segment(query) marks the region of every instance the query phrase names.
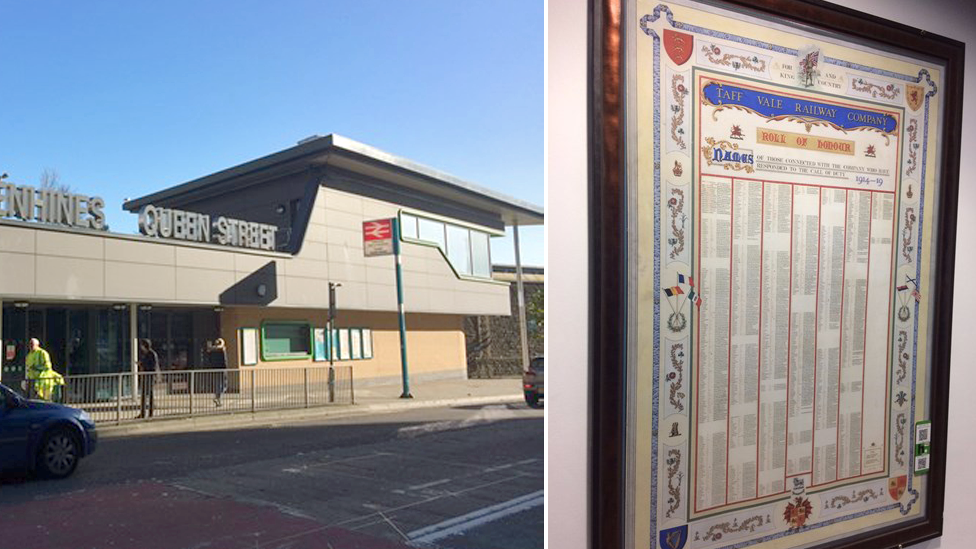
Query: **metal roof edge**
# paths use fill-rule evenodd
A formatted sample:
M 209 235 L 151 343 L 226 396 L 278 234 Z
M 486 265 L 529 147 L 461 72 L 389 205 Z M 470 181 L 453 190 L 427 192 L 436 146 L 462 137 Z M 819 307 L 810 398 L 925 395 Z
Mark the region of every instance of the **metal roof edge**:
M 316 155 L 331 151 L 361 156 L 379 164 L 393 167 L 454 188 L 492 200 L 510 208 L 519 210 L 530 217 L 536 217 L 539 222 L 544 222 L 544 208 L 464 180 L 436 169 L 384 151 L 338 134 L 329 134 L 323 137 L 312 138 L 290 148 L 216 172 L 188 182 L 124 202 L 123 209 L 132 212 L 154 201 L 172 198 L 193 192 L 224 181 L 308 156 Z

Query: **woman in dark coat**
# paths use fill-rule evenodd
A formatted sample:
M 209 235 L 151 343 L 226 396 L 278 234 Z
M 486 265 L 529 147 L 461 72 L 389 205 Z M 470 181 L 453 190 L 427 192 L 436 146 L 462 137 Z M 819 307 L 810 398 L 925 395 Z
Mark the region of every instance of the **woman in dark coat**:
M 214 401 L 215 405 L 219 407 L 222 405 L 221 400 L 222 395 L 227 387 L 227 375 L 226 371 L 227 365 L 226 346 L 223 338 L 218 338 L 213 343 L 208 352 L 208 365 L 210 369 L 219 369 L 225 371 L 213 374 L 215 377 L 215 396 Z
M 154 385 L 159 375 L 159 358 L 149 339 L 141 339 L 139 346 L 139 370 L 142 374 L 139 379 L 141 392 L 141 411 L 137 418 L 145 418 L 148 404 L 148 417 L 152 417 L 154 410 Z M 148 373 L 152 375 L 144 375 Z

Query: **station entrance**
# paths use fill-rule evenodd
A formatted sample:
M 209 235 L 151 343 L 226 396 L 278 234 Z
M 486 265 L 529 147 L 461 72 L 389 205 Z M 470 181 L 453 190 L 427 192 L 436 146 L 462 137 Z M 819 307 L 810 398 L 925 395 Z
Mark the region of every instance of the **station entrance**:
M 16 388 L 24 378 L 29 339 L 37 338 L 50 355 L 55 371 L 66 376 L 128 372 L 132 369 L 131 308 L 128 304 L 108 305 L 71 305 L 4 301 L 2 309 L 0 372 L 4 384 Z M 206 343 L 220 336 L 219 314 L 211 308 L 178 308 L 143 306 L 136 308 L 136 337 L 150 339 L 160 358 L 160 368 L 165 370 L 205 369 Z

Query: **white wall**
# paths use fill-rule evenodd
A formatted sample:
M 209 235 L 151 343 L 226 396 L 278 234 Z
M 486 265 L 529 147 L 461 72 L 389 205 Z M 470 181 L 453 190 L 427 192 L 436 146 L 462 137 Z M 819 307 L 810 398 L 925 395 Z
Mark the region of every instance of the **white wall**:
M 547 540 L 549 548 L 572 549 L 586 546 L 586 413 L 587 389 L 586 366 L 586 163 L 586 0 L 548 0 L 547 97 L 547 227 L 548 333 L 547 342 L 556 342 L 547 353 L 551 367 L 547 408 Z M 967 549 L 976 545 L 968 532 L 976 506 L 976 470 L 969 465 L 976 454 L 976 439 L 972 424 L 976 409 L 971 387 L 976 385 L 976 371 L 967 360 L 973 353 L 964 345 L 975 333 L 971 311 L 976 310 L 976 285 L 968 283 L 967 274 L 976 271 L 976 258 L 972 237 L 976 230 L 976 188 L 972 180 L 976 167 L 976 155 L 968 153 L 976 144 L 976 53 L 969 50 L 966 65 L 966 89 L 963 125 L 958 235 L 954 313 L 954 336 L 948 455 L 947 487 L 944 537 L 918 546 L 927 549 Z M 948 0 L 845 0 L 846 6 L 972 44 L 976 44 L 976 10 L 963 2 Z

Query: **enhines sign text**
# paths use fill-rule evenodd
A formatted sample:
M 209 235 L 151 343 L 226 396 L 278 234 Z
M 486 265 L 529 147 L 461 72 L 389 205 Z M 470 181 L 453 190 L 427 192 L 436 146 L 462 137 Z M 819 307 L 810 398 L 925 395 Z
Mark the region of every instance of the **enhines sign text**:
M 275 250 L 275 245 L 277 226 L 244 221 L 221 216 L 211 222 L 209 215 L 175 209 L 164 208 L 148 205 L 139 210 L 139 229 L 142 234 L 152 237 L 172 238 L 182 240 L 244 247 L 256 249 Z
M 15 217 L 23 220 L 64 225 L 72 227 L 97 229 L 102 231 L 105 227 L 104 202 L 102 198 L 67 193 L 52 189 L 36 189 L 30 186 L 18 186 L 11 183 L 0 183 L 0 217 Z

